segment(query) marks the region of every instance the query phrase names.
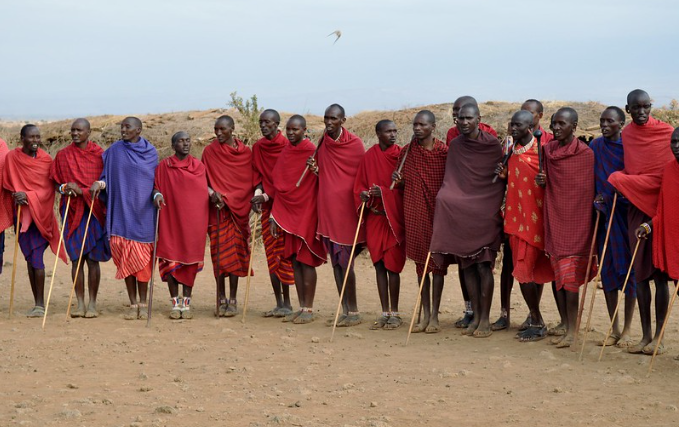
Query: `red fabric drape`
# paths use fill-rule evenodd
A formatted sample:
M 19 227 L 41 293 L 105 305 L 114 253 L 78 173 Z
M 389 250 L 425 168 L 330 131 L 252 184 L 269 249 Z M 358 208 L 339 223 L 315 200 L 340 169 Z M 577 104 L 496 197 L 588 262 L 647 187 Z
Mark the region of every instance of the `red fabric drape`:
M 460 135 L 460 133 L 456 126 L 452 126 L 447 132 L 446 139 L 446 144 L 449 145 L 451 141 Z M 479 130 L 489 133 L 497 138 L 497 132 L 489 125 L 481 122 L 479 125 Z
M 662 181 L 657 208 L 657 215 L 653 219 L 653 262 L 656 267 L 665 272 L 674 280 L 679 280 L 679 252 L 678 248 L 679 238 L 679 225 L 674 217 L 678 211 L 679 207 L 679 162 L 673 160 L 667 164 L 662 177 Z
M 275 191 L 272 178 L 272 172 L 282 151 L 290 143 L 280 130 L 277 135 L 271 140 L 264 138 L 259 139 L 252 147 L 253 159 L 253 182 L 255 186 L 262 184 L 264 192 L 273 199 Z
M 9 152 L 6 142 L 0 138 L 0 232 L 2 232 L 13 224 L 13 203 L 11 193 L 3 188 L 3 173 L 5 166 L 6 157 Z

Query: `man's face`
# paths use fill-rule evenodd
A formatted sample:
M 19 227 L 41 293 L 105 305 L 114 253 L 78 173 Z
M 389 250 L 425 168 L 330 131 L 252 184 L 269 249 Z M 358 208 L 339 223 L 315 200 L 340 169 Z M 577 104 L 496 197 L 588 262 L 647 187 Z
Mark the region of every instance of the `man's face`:
M 575 130 L 577 125 L 573 121 L 569 114 L 565 112 L 560 112 L 555 115 L 552 124 L 555 139 L 556 139 L 560 142 L 568 142 L 572 139 L 573 133 Z
M 215 134 L 217 138 L 220 143 L 226 143 L 232 136 L 234 129 L 233 125 L 227 120 L 221 120 L 215 124 L 214 129 Z
M 540 120 L 543 116 L 543 113 L 538 112 L 538 107 L 536 103 L 532 102 L 527 102 L 522 105 L 521 110 L 524 110 L 530 112 L 533 116 L 533 125 L 534 129 L 538 129 Z
M 187 156 L 190 152 L 191 144 L 191 140 L 188 134 L 183 132 L 176 140 L 173 147 L 175 150 L 175 154 L 179 156 Z
M 459 110 L 457 121 L 457 127 L 462 135 L 468 136 L 478 129 L 480 121 L 479 115 L 475 112 L 473 108 L 464 107 Z
M 421 141 L 427 139 L 433 132 L 435 128 L 435 124 L 430 122 L 427 116 L 423 114 L 417 114 L 413 122 L 413 131 L 415 138 Z
M 121 136 L 123 140 L 128 142 L 133 141 L 137 139 L 141 133 L 141 128 L 136 125 L 133 120 L 125 119 L 121 124 Z
M 634 123 L 638 125 L 644 125 L 647 123 L 650 116 L 652 105 L 650 98 L 647 94 L 641 94 L 633 99 L 630 104 L 626 105 L 626 110 L 631 116 Z
M 260 115 L 259 122 L 260 131 L 265 138 L 271 139 L 275 137 L 277 133 L 279 123 L 275 119 L 274 114 L 270 112 L 265 112 Z
M 524 138 L 529 134 L 531 134 L 532 123 L 527 120 L 521 120 L 521 118 L 513 117 L 510 123 L 510 131 L 514 141 L 517 141 Z
M 91 131 L 89 127 L 87 126 L 85 122 L 81 121 L 76 121 L 72 124 L 70 133 L 73 143 L 78 144 L 88 141 Z
M 675 130 L 672 135 L 670 146 L 671 144 L 671 149 L 674 155 L 676 160 L 679 161 L 679 130 L 675 129 Z
M 41 137 L 39 129 L 36 127 L 31 127 L 26 130 L 25 135 L 21 139 L 23 146 L 28 153 L 32 155 L 36 153 L 41 143 Z
M 614 111 L 610 110 L 605 110 L 602 114 L 600 118 L 600 126 L 602 134 L 605 138 L 609 139 L 619 134 L 622 126 L 622 122 L 619 119 Z
M 331 134 L 338 132 L 346 120 L 342 115 L 340 109 L 336 107 L 332 107 L 325 110 L 324 121 L 326 133 Z
M 377 134 L 378 139 L 383 145 L 390 146 L 396 143 L 398 130 L 394 123 L 389 123 L 383 126 Z
M 306 130 L 306 128 L 302 126 L 301 122 L 298 120 L 289 120 L 286 125 L 286 135 L 288 140 L 294 145 L 300 142 L 304 137 Z

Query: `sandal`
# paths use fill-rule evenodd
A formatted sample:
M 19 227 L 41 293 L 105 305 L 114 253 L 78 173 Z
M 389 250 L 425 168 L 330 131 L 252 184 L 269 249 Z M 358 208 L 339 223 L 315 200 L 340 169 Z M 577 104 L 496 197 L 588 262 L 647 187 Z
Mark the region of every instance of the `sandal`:
M 401 317 L 397 314 L 390 316 L 384 329 L 389 330 L 397 329 L 398 328 L 402 325 L 403 321 Z
M 220 303 L 218 311 L 218 317 L 226 317 L 226 313 L 228 305 L 227 302 L 227 300 L 223 299 L 225 300 L 220 300 Z
M 519 332 L 527 330 L 529 327 L 534 326 L 531 324 L 532 320 L 531 316 L 529 313 L 528 315 L 523 323 L 518 327 Z
M 556 336 L 558 337 L 563 336 L 566 334 L 566 330 L 565 327 L 552 327 L 554 328 L 549 328 L 547 333 L 551 336 Z
M 128 311 L 123 315 L 124 319 L 127 320 L 135 320 L 138 318 L 139 312 L 139 305 L 137 304 L 131 304 Z
M 183 303 L 181 309 L 181 318 L 184 319 L 192 319 L 193 317 L 193 313 L 190 308 L 190 304 L 191 298 L 187 297 L 183 298 Z
M 293 321 L 294 324 L 305 324 L 310 323 L 314 320 L 314 316 L 312 311 L 310 310 L 303 310 Z
M 509 327 L 509 322 L 507 317 L 505 316 L 501 316 L 498 320 L 491 325 L 491 331 L 498 331 L 506 329 Z
M 172 308 L 169 315 L 169 318 L 175 320 L 180 319 L 182 316 L 182 309 L 180 301 L 182 301 L 177 297 L 173 297 L 172 299 L 171 297 Z
M 141 320 L 147 320 L 148 318 L 148 305 L 144 303 L 145 304 L 140 304 L 138 305 L 139 307 L 138 317 L 137 318 Z
M 337 326 L 341 326 L 346 319 L 347 317 L 347 315 L 343 313 L 338 317 L 337 322 Z M 326 325 L 330 327 L 332 327 L 335 319 L 334 320 L 334 316 L 332 319 L 328 319 L 326 322 Z
M 383 314 L 376 320 L 373 323 L 369 328 L 371 330 L 378 330 L 384 328 L 387 324 L 389 320 L 389 318 L 387 315 Z
M 282 322 L 294 322 L 295 319 L 302 314 L 303 310 L 301 309 L 297 311 L 290 314 L 289 314 L 283 318 Z
M 283 318 L 293 313 L 292 309 L 285 307 L 282 308 L 273 310 L 274 317 L 279 318 Z
M 270 318 L 275 316 L 275 313 L 278 309 L 278 307 L 277 307 L 273 309 L 265 312 L 261 315 L 266 318 Z
M 339 324 L 336 326 L 350 327 L 358 325 L 362 323 L 362 317 L 359 312 L 349 312 L 348 316 L 346 317 L 342 323 L 343 324 Z
M 466 329 L 472 321 L 474 316 L 474 312 L 466 311 L 463 317 L 459 319 L 455 322 L 455 327 L 458 328 Z
M 237 300 L 233 299 L 229 299 L 224 316 L 225 317 L 235 317 L 238 313 L 237 304 Z
M 530 325 L 518 338 L 520 342 L 532 342 L 539 341 L 547 337 L 547 330 L 546 326 L 542 325 Z
M 35 306 L 25 315 L 29 318 L 37 318 L 42 317 L 45 315 L 45 311 L 44 307 L 40 306 Z

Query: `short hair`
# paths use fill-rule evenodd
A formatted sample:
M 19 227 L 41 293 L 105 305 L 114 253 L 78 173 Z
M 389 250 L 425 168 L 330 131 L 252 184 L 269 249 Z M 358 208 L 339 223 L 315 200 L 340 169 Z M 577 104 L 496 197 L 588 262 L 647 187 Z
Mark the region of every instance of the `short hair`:
M 477 100 L 473 97 L 468 95 L 464 95 L 457 98 L 454 103 L 460 103 L 461 105 L 460 104 L 461 107 L 467 104 L 474 104 L 478 105 L 478 104 Z
M 429 110 L 422 110 L 418 112 L 415 117 L 422 115 L 426 116 L 430 123 L 435 124 L 436 122 L 436 118 L 434 114 L 434 113 Z
M 532 127 L 533 121 L 533 117 L 532 113 L 526 110 L 519 110 L 512 115 L 512 121 L 513 121 L 515 117 L 519 119 L 528 121 Z
M 174 146 L 177 141 L 181 136 L 183 134 L 189 136 L 188 132 L 184 131 L 178 131 L 172 136 L 171 140 L 171 144 Z
M 378 121 L 375 127 L 375 132 L 378 133 L 387 125 L 391 123 L 395 123 L 391 120 L 387 119 L 383 119 L 383 120 Z
M 87 119 L 83 118 L 78 118 L 74 120 L 73 124 L 78 123 L 76 122 L 81 122 L 85 124 L 87 128 L 87 129 L 91 129 L 91 127 L 90 123 Z
M 37 126 L 33 124 L 27 124 L 23 126 L 20 131 L 20 135 L 22 138 L 25 137 L 29 129 L 33 128 L 37 128 Z
M 529 99 L 525 101 L 524 104 L 531 103 L 535 104 L 537 108 L 536 107 L 536 111 L 539 113 L 543 113 L 544 112 L 544 108 L 542 103 L 539 100 L 535 99 Z
M 561 107 L 554 115 L 565 112 L 568 113 L 573 119 L 573 123 L 578 122 L 578 114 L 576 110 L 570 107 Z
M 465 103 L 460 107 L 460 111 L 465 108 L 471 108 L 474 112 L 476 115 L 480 116 L 480 110 L 477 104 L 475 103 Z
M 326 111 L 332 108 L 338 108 L 340 111 L 342 117 L 346 117 L 345 110 L 341 105 L 335 103 L 333 104 L 332 104 L 326 108 Z
M 608 110 L 612 111 L 616 114 L 618 119 L 621 123 L 625 123 L 626 116 L 625 115 L 624 111 L 620 108 L 616 106 L 609 106 L 603 111 L 608 111 Z
M 233 127 L 235 127 L 235 122 L 233 118 L 231 116 L 227 115 L 224 115 L 220 116 L 216 119 L 215 124 L 216 124 L 222 121 L 226 121 L 228 123 Z
M 133 122 L 133 124 L 137 126 L 140 129 L 142 129 L 143 125 L 141 120 L 140 119 L 136 117 L 130 116 L 131 117 L 126 117 L 123 121 L 129 120 Z
M 295 121 L 299 121 L 304 128 L 306 128 L 307 127 L 306 120 L 302 115 L 296 114 L 295 114 L 288 119 L 288 122 Z
M 266 113 L 270 113 L 274 115 L 274 119 L 276 123 L 280 123 L 280 116 L 278 112 L 276 110 L 272 109 L 265 109 L 260 115 L 260 116 Z
M 627 96 L 627 103 L 628 105 L 632 103 L 632 99 L 633 100 L 640 97 L 644 95 L 650 99 L 650 95 L 645 91 L 641 89 L 635 89 L 630 92 Z

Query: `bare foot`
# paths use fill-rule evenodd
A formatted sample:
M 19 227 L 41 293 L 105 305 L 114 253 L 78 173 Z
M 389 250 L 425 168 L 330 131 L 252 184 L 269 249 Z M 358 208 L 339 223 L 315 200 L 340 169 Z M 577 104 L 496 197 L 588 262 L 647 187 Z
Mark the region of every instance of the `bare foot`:
M 98 312 L 96 306 L 96 302 L 91 301 L 88 305 L 87 310 L 84 317 L 87 318 L 97 318 L 98 316 Z
M 425 330 L 425 333 L 430 334 L 437 333 L 441 331 L 441 330 L 438 319 L 431 319 L 428 325 Z
M 76 309 L 72 311 L 71 310 L 70 317 L 73 318 L 80 318 L 85 316 L 85 309 L 84 304 L 79 303 Z

